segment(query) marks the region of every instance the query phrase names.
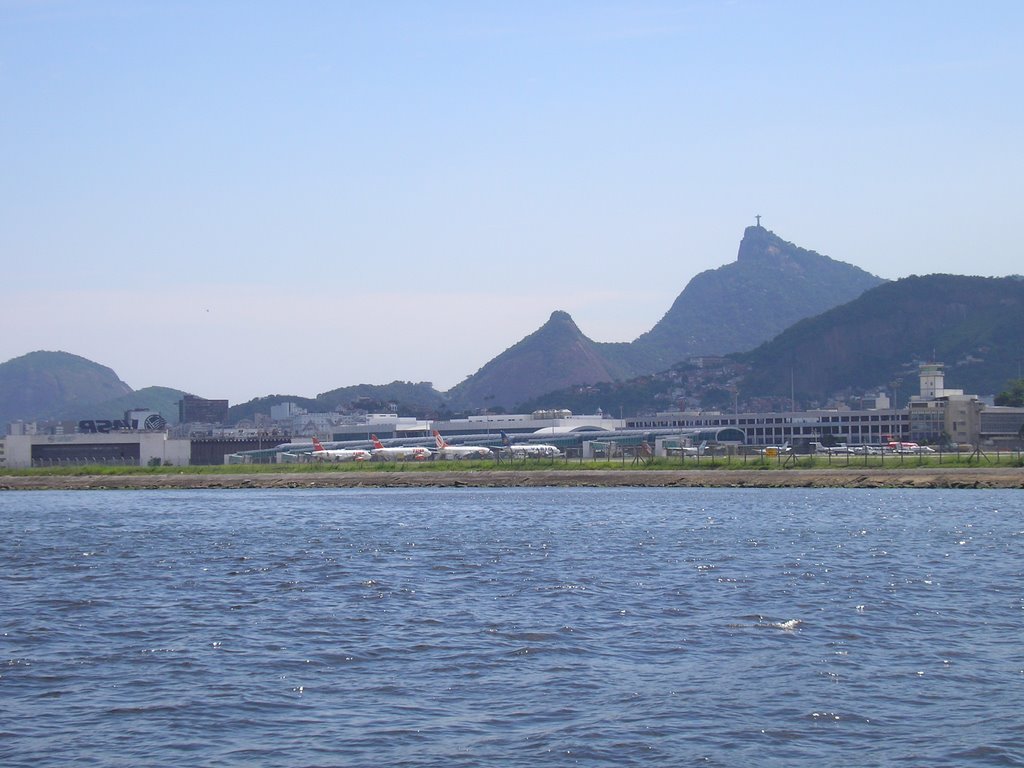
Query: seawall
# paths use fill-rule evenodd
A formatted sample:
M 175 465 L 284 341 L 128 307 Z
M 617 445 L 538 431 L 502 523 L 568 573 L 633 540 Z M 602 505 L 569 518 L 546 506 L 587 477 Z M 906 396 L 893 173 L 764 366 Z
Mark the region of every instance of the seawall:
M 635 469 L 613 470 L 549 470 L 405 471 L 202 474 L 143 474 L 62 476 L 50 475 L 0 476 L 0 490 L 88 490 L 111 489 L 138 490 L 153 489 L 332 488 L 489 487 L 658 487 L 844 488 L 1024 488 L 1024 468 L 845 469 L 719 469 L 653 470 Z

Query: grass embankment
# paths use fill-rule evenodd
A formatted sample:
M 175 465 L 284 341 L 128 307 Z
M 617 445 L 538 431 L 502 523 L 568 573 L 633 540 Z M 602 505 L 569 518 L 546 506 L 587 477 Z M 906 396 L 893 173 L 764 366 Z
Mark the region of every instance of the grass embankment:
M 368 472 L 392 473 L 457 471 L 464 472 L 552 470 L 604 471 L 613 470 L 721 470 L 864 469 L 890 469 L 894 470 L 939 469 L 1024 468 L 1024 456 L 1019 452 L 984 454 L 948 454 L 820 457 L 791 455 L 783 457 L 733 456 L 666 458 L 611 460 L 550 459 L 442 461 L 371 462 L 200 466 L 167 466 L 153 467 L 90 465 L 23 469 L 0 469 L 0 477 L 159 476 L 166 475 L 267 475 L 282 474 Z

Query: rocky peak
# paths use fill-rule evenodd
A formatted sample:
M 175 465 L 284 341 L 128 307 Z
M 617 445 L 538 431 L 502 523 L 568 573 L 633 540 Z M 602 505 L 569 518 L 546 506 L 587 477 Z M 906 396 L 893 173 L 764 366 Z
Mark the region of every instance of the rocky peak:
M 737 261 L 742 262 L 751 262 L 771 260 L 776 262 L 786 251 L 796 248 L 793 244 L 786 242 L 770 231 L 760 226 L 751 226 L 746 228 L 738 250 Z

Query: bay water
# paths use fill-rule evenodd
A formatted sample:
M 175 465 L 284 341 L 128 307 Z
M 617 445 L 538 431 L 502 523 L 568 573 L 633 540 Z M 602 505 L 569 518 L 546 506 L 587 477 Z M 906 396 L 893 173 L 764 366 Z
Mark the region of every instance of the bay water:
M 458 489 L 401 489 L 7 492 L 0 499 L 0 766 L 478 766 L 586 765 L 591 766 L 1024 766 L 1024 495 L 1018 491 L 785 489 Z

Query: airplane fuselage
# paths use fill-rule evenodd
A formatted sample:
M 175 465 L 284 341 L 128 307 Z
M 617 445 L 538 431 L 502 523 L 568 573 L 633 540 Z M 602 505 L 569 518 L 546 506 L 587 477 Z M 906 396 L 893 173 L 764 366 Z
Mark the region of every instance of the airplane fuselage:
M 314 450 L 308 454 L 310 459 L 321 462 L 328 461 L 334 462 L 353 461 L 362 461 L 369 460 L 371 456 L 369 451 L 361 449 L 326 449 L 315 435 L 312 440 Z
M 517 445 L 510 445 L 507 449 L 512 457 L 517 458 L 554 458 L 559 457 L 563 454 L 556 446 L 541 444 L 521 444 Z
M 493 456 L 491 449 L 484 446 L 446 446 L 438 449 L 435 455 L 437 459 L 446 460 L 481 459 L 491 458 Z
M 416 460 L 425 460 L 430 458 L 432 454 L 428 448 L 413 446 L 411 447 L 390 447 L 376 448 L 371 451 L 372 459 L 376 461 L 393 461 Z
M 337 449 L 335 450 L 324 450 L 314 451 L 309 454 L 313 460 L 324 462 L 366 461 L 371 459 L 371 455 L 369 451 L 358 449 Z

